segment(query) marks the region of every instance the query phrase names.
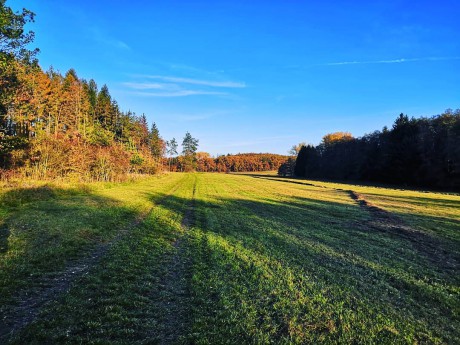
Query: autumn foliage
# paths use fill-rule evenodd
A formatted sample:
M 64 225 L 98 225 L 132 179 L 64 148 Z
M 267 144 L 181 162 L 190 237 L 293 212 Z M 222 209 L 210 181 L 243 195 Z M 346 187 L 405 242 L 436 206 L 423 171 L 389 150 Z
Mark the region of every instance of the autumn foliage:
M 105 84 L 100 90 L 94 80 L 87 81 L 79 78 L 74 70 L 69 70 L 64 76 L 50 68 L 46 73 L 37 66 L 10 60 L 8 64 L 8 70 L 2 74 L 2 85 L 7 86 L 13 78 L 15 87 L 7 88 L 1 99 L 3 112 L 0 113 L 0 166 L 3 176 L 11 176 L 13 173 L 6 174 L 5 170 L 13 171 L 15 176 L 42 179 L 50 179 L 72 177 L 82 180 L 112 181 L 124 179 L 129 173 L 155 173 L 160 167 L 160 160 L 156 156 L 161 155 L 164 150 L 164 144 L 156 129 L 154 135 L 149 131 L 146 117 L 120 111 L 117 103 L 111 96 Z
M 213 159 L 207 152 L 196 152 L 196 170 L 200 172 L 220 172 L 224 173 L 233 172 L 252 172 L 277 170 L 282 163 L 288 158 L 288 156 L 265 153 L 255 153 L 233 154 L 223 155 Z M 183 171 L 183 157 L 179 157 L 171 159 L 171 169 L 174 171 Z

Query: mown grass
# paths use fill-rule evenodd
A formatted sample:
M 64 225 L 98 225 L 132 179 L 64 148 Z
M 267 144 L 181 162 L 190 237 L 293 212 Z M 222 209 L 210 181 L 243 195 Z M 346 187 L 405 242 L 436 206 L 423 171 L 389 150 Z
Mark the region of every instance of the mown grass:
M 160 293 L 168 262 L 175 249 L 172 243 L 183 231 L 181 224 L 181 215 L 185 209 L 191 188 L 192 175 L 182 179 L 181 189 L 174 192 L 185 201 L 162 200 L 144 222 L 132 230 L 129 237 L 115 244 L 99 264 L 88 275 L 81 278 L 63 299 L 56 302 L 45 310 L 40 321 L 33 324 L 12 343 L 35 342 L 43 342 L 62 343 L 68 341 L 74 343 L 97 344 L 107 342 L 124 344 L 146 340 L 159 342 L 158 336 L 162 334 L 163 322 L 165 311 L 161 301 L 168 297 Z M 145 196 L 158 202 L 158 196 L 165 198 L 164 194 L 146 192 Z M 170 205 L 165 207 L 162 203 Z
M 197 236 L 201 244 L 197 246 L 208 252 L 209 266 L 195 283 L 203 282 L 200 299 L 203 305 L 209 304 L 214 314 L 205 311 L 198 329 L 208 328 L 209 342 L 219 342 L 225 339 L 230 343 L 251 341 L 280 343 L 325 342 L 329 343 L 370 342 L 458 342 L 459 281 L 457 268 L 448 275 L 423 257 L 410 241 L 380 232 L 364 231 L 356 225 L 371 217 L 352 201 L 347 192 L 329 188 L 257 179 L 240 176 L 228 177 L 224 180 L 219 176 L 207 177 L 208 186 L 203 206 L 205 224 Z M 447 247 L 456 249 L 455 255 L 458 260 L 458 242 Z M 207 292 L 205 286 L 216 286 L 212 294 Z M 451 221 L 455 223 L 459 213 L 454 211 Z M 438 198 L 441 206 L 444 199 Z M 221 205 L 212 208 L 206 205 Z
M 15 255 L 25 274 L 6 271 L 1 287 L 11 293 L 16 286 L 25 291 L 31 287 L 26 275 L 59 271 L 70 257 L 83 256 L 100 241 L 109 241 L 131 221 L 153 208 L 151 213 L 111 247 L 107 253 L 88 273 L 74 282 L 71 289 L 47 305 L 36 320 L 9 340 L 13 343 L 187 343 L 207 344 L 396 343 L 460 343 L 460 279 L 459 274 L 460 226 L 460 196 L 277 178 L 269 175 L 257 176 L 210 174 L 171 174 L 164 177 L 129 184 L 91 187 L 84 190 L 52 189 L 47 199 L 33 200 L 17 205 L 10 201 L 2 206 L 1 218 L 11 232 L 7 249 L 2 255 Z M 379 216 L 352 199 L 350 189 L 392 216 L 388 229 L 374 224 Z M 23 224 L 41 224 L 42 233 L 33 231 L 15 244 L 11 237 L 20 235 Z M 48 236 L 41 246 L 26 246 L 44 235 Z M 170 288 L 180 280 L 186 286 L 185 290 Z M 37 262 L 28 262 L 31 254 L 41 256 Z M 91 236 L 81 236 L 81 229 L 89 229 Z M 415 233 L 400 233 L 405 227 Z M 53 233 L 58 233 L 59 241 L 53 240 Z M 395 227 L 395 222 L 401 223 L 403 228 Z
M 123 229 L 128 227 L 134 220 L 147 212 L 152 205 L 148 197 L 142 195 L 156 179 L 133 184 L 116 185 L 106 184 L 98 184 L 75 187 L 71 186 L 61 187 L 45 186 L 3 190 L 0 195 L 0 227 L 1 231 L 0 270 L 0 302 L 5 303 L 11 300 L 12 294 L 23 288 L 31 288 L 40 283 L 40 277 L 63 269 L 68 261 L 76 259 L 95 248 L 99 244 L 109 242 Z M 155 184 L 155 191 L 165 188 L 169 188 L 169 184 L 177 183 L 176 179 L 166 178 Z

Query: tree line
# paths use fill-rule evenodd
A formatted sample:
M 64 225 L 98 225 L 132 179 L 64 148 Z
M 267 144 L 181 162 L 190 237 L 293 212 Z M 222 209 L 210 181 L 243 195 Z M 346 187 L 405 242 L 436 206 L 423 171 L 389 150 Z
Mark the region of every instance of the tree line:
M 416 186 L 460 190 L 460 109 L 453 111 L 449 109 L 442 114 L 430 117 L 411 118 L 401 113 L 395 121 L 391 129 L 384 127 L 382 131 L 376 131 L 359 138 L 355 138 L 349 133 L 339 132 L 326 135 L 318 146 L 308 145 L 301 145 L 296 158 L 287 161 L 280 166 L 279 174 L 285 176 L 293 175 L 313 179 L 321 179 L 376 182 L 407 186 Z
M 223 155 L 213 158 L 208 152 L 196 152 L 192 165 L 189 165 L 192 169 L 201 172 L 221 172 L 225 173 L 232 172 L 246 172 L 269 171 L 277 170 L 282 163 L 288 158 L 288 156 L 275 154 L 263 153 L 257 153 L 231 154 Z M 172 171 L 187 171 L 187 167 L 184 164 L 184 158 L 180 156 L 180 157 L 169 158 L 169 164 Z

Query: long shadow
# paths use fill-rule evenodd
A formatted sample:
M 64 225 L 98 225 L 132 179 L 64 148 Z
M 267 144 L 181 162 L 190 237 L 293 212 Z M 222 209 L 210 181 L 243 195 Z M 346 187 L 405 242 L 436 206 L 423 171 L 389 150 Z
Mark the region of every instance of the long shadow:
M 65 189 L 47 187 L 15 189 L 2 194 L 0 205 L 7 209 L 7 217 L 3 221 L 0 245 L 2 249 L 0 253 L 0 314 L 10 316 L 0 320 L 0 343 L 6 342 L 10 335 L 33 321 L 43 307 L 65 292 L 76 279 L 87 272 L 105 253 L 111 244 L 121 232 L 136 224 L 140 216 L 139 212 L 125 206 L 113 199 L 96 195 L 85 189 Z
M 264 257 L 268 260 L 272 259 L 306 275 L 315 272 L 315 279 L 337 291 L 345 289 L 347 293 L 374 305 L 379 305 L 378 309 L 385 310 L 391 305 L 394 315 L 404 314 L 404 310 L 411 310 L 429 324 L 433 315 L 443 316 L 445 321 L 452 317 L 452 303 L 456 303 L 454 297 L 446 297 L 460 282 L 458 271 L 460 261 L 459 252 L 449 252 L 449 259 L 453 262 L 450 268 L 428 259 L 428 255 L 436 255 L 436 246 L 443 245 L 428 234 L 419 235 L 416 240 L 425 246 L 414 245 L 414 240 L 408 236 L 396 236 L 392 233 L 359 227 L 356 221 L 361 221 L 364 210 L 357 205 L 353 207 L 338 203 L 298 197 L 286 202 L 247 200 L 221 198 L 213 202 L 195 201 L 197 224 L 203 232 L 219 236 L 236 246 L 242 245 L 257 257 Z M 175 196 L 172 196 L 171 205 L 186 202 Z M 446 287 L 444 291 L 439 292 L 433 287 L 439 283 Z M 407 297 L 389 293 L 394 289 Z
M 240 176 L 258 177 L 261 178 L 274 177 L 276 178 L 280 176 L 276 175 L 263 174 L 253 173 L 248 173 L 242 172 L 244 173 L 230 173 L 231 175 Z
M 13 209 L 25 204 L 38 201 L 43 201 L 51 199 L 55 197 L 55 191 L 51 188 L 47 186 L 41 186 L 43 187 L 27 188 L 21 188 L 13 189 L 5 193 L 0 194 L 0 207 L 7 213 L 11 213 Z M 4 219 L 0 225 L 0 254 L 7 252 L 9 247 L 8 245 L 11 232 L 8 227 L 7 223 Z
M 451 208 L 459 208 L 460 210 L 460 197 L 459 195 L 459 200 L 453 200 L 439 199 L 423 197 L 415 196 L 402 196 L 392 195 L 391 198 L 393 198 L 401 200 L 409 200 L 411 204 L 415 204 L 425 206 L 431 205 L 436 206 L 443 206 Z M 454 194 L 449 194 L 452 195 Z M 459 218 L 460 220 L 460 215 Z
M 407 237 L 405 232 L 401 232 L 400 235 L 410 240 L 422 249 L 422 254 L 442 265 L 446 260 L 451 261 L 450 256 L 443 247 L 453 248 L 454 246 L 443 244 L 445 238 L 439 238 L 431 234 L 417 232 L 416 236 L 411 236 Z M 429 205 L 433 206 L 454 208 L 458 206 L 460 208 L 460 200 L 439 200 L 432 198 L 407 196 L 385 195 L 381 196 L 403 201 L 408 199 L 411 204 L 426 206 Z M 311 186 L 321 188 L 328 188 L 326 187 L 305 182 L 300 182 L 303 180 L 294 181 L 290 178 L 276 177 L 268 175 L 250 174 L 240 174 L 247 176 L 267 180 L 307 186 Z M 460 227 L 460 220 L 456 220 L 451 218 L 436 216 L 428 216 L 417 214 L 409 214 L 410 217 L 419 221 L 427 221 L 457 223 Z M 338 188 L 331 188 L 331 189 L 348 193 L 350 192 L 350 190 Z M 386 186 L 368 184 L 369 186 L 378 187 L 384 187 Z M 431 247 L 431 248 L 428 252 L 422 248 Z M 349 185 L 352 187 L 357 186 L 362 187 L 366 185 Z M 402 220 L 400 217 L 397 221 L 402 225 Z M 455 234 L 451 234 L 450 239 L 456 237 Z M 375 192 L 366 194 L 381 195 L 378 193 L 373 193 Z M 427 237 L 421 241 L 420 242 L 420 237 Z M 408 214 L 402 214 L 399 216 L 408 216 Z M 435 247 L 439 247 L 439 250 L 434 250 Z M 391 235 L 395 235 L 394 231 Z M 396 226 L 393 223 L 393 228 Z M 392 213 L 396 215 L 398 213 Z M 342 181 L 341 183 L 346 183 Z
M 4 225 L 1 225 L 0 228 L 0 254 L 4 253 L 8 251 L 8 241 L 10 234 L 9 228 Z
M 423 264 L 430 266 L 429 269 L 443 273 L 446 268 L 443 263 L 438 268 L 435 261 L 428 260 L 428 257 L 436 256 L 439 251 L 447 252 L 452 248 L 445 248 L 441 240 L 429 234 L 419 231 L 412 239 L 410 233 L 398 234 L 385 230 L 378 231 L 370 227 L 366 229 L 359 225 L 373 219 L 371 215 L 363 215 L 364 210 L 360 210 L 359 206 L 353 207 L 339 203 L 322 201 L 307 198 L 295 197 L 288 201 L 281 202 L 274 200 L 269 203 L 265 202 L 234 199 L 222 199 L 217 203 L 204 202 L 200 200 L 195 201 L 198 210 L 220 214 L 228 211 L 236 213 L 234 219 L 240 228 L 251 227 L 256 221 L 262 224 L 271 223 L 281 232 L 288 232 L 302 240 L 309 240 L 320 241 L 334 250 L 341 253 L 348 251 L 353 255 L 357 255 L 366 260 L 372 261 L 381 260 L 378 251 L 386 254 L 389 249 L 396 250 L 389 257 L 391 258 L 389 264 L 403 260 L 407 266 L 413 266 L 413 255 L 421 255 L 427 259 Z M 232 226 L 230 217 L 228 226 L 219 227 L 218 231 L 204 227 L 205 231 L 213 231 L 224 236 L 233 236 L 247 238 L 261 235 L 261 233 L 250 231 L 237 231 Z M 458 253 L 453 252 L 450 258 L 455 266 L 458 267 L 460 260 Z M 170 201 L 172 205 L 184 202 L 180 197 L 172 196 Z M 405 252 L 400 252 L 401 246 L 411 252 L 405 258 Z M 458 280 L 449 273 L 446 278 Z M 389 243 L 394 246 L 388 248 Z M 372 249 L 365 251 L 365 247 Z M 419 245 L 414 245 L 415 240 Z M 383 242 L 387 247 L 382 247 Z M 366 236 L 362 236 L 364 231 Z
M 284 202 L 277 200 L 245 200 L 221 197 L 212 202 L 195 199 L 192 205 L 194 211 L 190 227 L 192 237 L 194 228 L 211 235 L 222 238 L 233 246 L 244 246 L 256 258 L 264 257 L 268 263 L 272 260 L 302 276 L 309 275 L 327 291 L 343 291 L 365 306 L 369 302 L 369 312 L 373 312 L 376 305 L 378 310 L 388 310 L 408 318 L 418 317 L 428 325 L 433 321 L 441 330 L 458 337 L 458 331 L 449 326 L 456 321 L 451 310 L 459 307 L 451 288 L 459 285 L 459 275 L 426 259 L 426 255 L 407 238 L 372 229 L 364 229 L 358 224 L 363 224 L 373 216 L 357 205 L 352 205 L 295 196 Z M 50 274 L 59 275 L 71 258 L 85 256 L 101 243 L 111 242 L 123 226 L 118 223 L 128 224 L 141 215 L 137 211 L 123 207 L 120 203 L 108 198 L 97 196 L 88 191 L 71 191 L 53 189 L 52 192 L 39 190 L 45 197 L 36 198 L 34 193 L 17 204 L 13 194 L 5 197 L 12 210 L 4 223 L 15 236 L 23 234 L 26 241 L 24 254 L 10 265 L 23 270 L 9 269 L 5 275 L 13 278 L 8 286 L 0 287 L 11 293 L 13 288 L 18 286 L 30 290 Z M 169 194 L 145 192 L 144 196 L 178 217 L 181 210 L 190 203 L 190 199 Z M 73 221 L 56 223 L 66 227 L 57 232 L 54 220 L 64 217 Z M 459 258 L 456 252 L 451 255 L 458 267 Z M 427 236 L 420 241 L 430 243 L 434 240 Z M 192 243 L 190 245 L 191 260 L 195 260 Z M 36 283 L 27 279 L 30 274 L 37 278 Z M 11 330 L 11 325 L 3 325 L 3 332 Z M 331 296 L 331 300 L 340 299 L 343 295 Z M 71 244 L 67 241 L 69 234 L 73 234 Z M 347 305 L 350 311 L 354 313 L 354 305 Z M 213 291 L 217 304 L 220 296 Z M 232 267 L 223 267 L 223 271 L 231 271 Z M 59 250 L 64 242 L 67 250 Z M 254 279 L 248 275 L 238 279 Z M 2 325 L 0 325 L 0 343 L 2 339 Z M 87 232 L 88 223 L 94 231 Z M 447 292 L 452 293 L 454 297 L 446 297 Z M 391 294 L 395 289 L 402 294 Z
M 324 187 L 310 183 L 298 181 L 288 180 L 281 178 L 272 177 L 260 175 L 247 175 L 245 176 L 250 176 L 255 178 L 273 181 L 288 183 L 302 185 L 307 186 L 311 186 L 321 188 L 326 188 Z
M 283 176 L 263 174 L 241 173 L 235 173 L 236 175 L 240 175 L 276 181 L 314 186 L 324 188 L 329 188 L 311 182 L 340 184 L 361 187 L 370 187 L 390 189 L 402 191 L 412 191 L 422 193 L 435 193 L 451 195 L 460 196 L 458 191 L 450 189 L 445 189 L 425 188 L 413 186 L 405 186 L 381 183 L 361 181 L 345 180 L 331 180 L 325 179 L 305 178 L 290 176 Z M 301 182 L 303 181 L 312 181 L 310 182 Z

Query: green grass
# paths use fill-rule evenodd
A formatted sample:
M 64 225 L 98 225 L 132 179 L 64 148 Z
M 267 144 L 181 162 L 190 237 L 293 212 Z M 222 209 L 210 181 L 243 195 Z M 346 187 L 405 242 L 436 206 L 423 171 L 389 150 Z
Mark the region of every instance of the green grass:
M 122 184 L 102 184 L 73 187 L 44 186 L 22 190 L 15 189 L 0 191 L 0 301 L 4 310 L 13 309 L 18 297 L 33 289 L 50 276 L 55 276 L 105 243 L 113 243 L 84 275 L 77 277 L 68 291 L 64 291 L 42 307 L 34 320 L 9 338 L 10 343 L 110 343 L 285 344 L 318 343 L 460 343 L 460 195 L 432 193 L 279 178 L 273 175 L 171 174 L 160 177 Z M 376 213 L 351 198 L 350 189 L 381 211 Z
M 41 276 L 63 269 L 67 261 L 77 258 L 92 250 L 95 246 L 111 240 L 138 217 L 146 213 L 152 204 L 147 193 L 150 182 L 143 181 L 139 183 L 116 186 L 107 185 L 59 188 L 50 186 L 31 188 L 4 190 L 0 195 L 1 214 L 0 225 L 2 232 L 0 259 L 0 301 L 4 303 L 10 299 L 13 292 L 24 287 L 32 288 Z M 166 179 L 156 186 L 155 192 L 168 187 L 173 182 Z

